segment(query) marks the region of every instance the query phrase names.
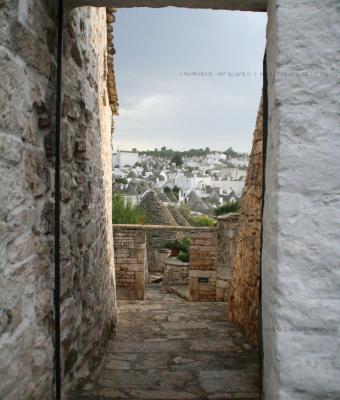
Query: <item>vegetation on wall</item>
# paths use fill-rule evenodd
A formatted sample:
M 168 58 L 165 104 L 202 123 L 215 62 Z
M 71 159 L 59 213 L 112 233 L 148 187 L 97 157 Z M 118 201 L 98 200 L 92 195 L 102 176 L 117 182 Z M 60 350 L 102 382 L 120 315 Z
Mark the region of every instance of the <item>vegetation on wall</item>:
M 130 200 L 126 202 L 122 194 L 114 194 L 112 200 L 112 224 L 146 224 L 146 215 L 137 205 L 133 205 Z
M 211 227 L 215 225 L 216 221 L 212 218 L 206 215 L 198 215 L 192 216 L 191 214 L 191 210 L 189 206 L 185 204 L 182 204 L 179 208 L 179 210 L 182 215 L 190 224 L 190 225 L 200 227 Z
M 227 202 L 218 207 L 214 210 L 215 215 L 217 216 L 224 215 L 229 213 L 238 212 L 240 208 L 240 201 L 235 201 L 237 202 Z
M 206 215 L 198 215 L 190 217 L 189 222 L 192 226 L 201 227 L 211 227 L 215 225 L 216 221 L 212 218 Z
M 190 246 L 190 240 L 187 236 L 183 237 L 182 242 L 181 240 L 182 247 L 179 254 L 177 258 L 181 261 L 184 262 L 189 262 L 190 258 L 189 254 Z
M 189 262 L 189 258 L 190 240 L 187 236 L 183 237 L 181 241 L 177 240 L 170 240 L 165 243 L 165 248 L 171 249 L 172 253 L 171 255 L 176 257 L 183 262 Z

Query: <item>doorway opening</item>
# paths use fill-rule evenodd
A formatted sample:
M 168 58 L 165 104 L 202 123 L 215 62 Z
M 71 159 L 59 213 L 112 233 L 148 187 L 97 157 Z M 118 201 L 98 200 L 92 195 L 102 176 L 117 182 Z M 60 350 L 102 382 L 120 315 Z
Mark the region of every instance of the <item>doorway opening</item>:
M 177 82 L 172 94 L 166 85 L 168 79 L 155 76 L 151 88 L 158 79 L 158 90 L 145 98 L 137 93 L 138 101 L 129 93 L 132 107 L 125 107 L 124 100 L 120 100 L 122 112 L 132 126 L 143 127 L 138 118 L 155 122 L 161 108 L 175 112 L 163 124 L 163 128 L 178 117 L 180 124 L 184 125 L 185 115 L 178 112 L 186 104 L 190 104 L 191 118 L 196 117 L 201 122 L 183 132 L 170 128 L 177 135 L 177 140 L 164 142 L 158 139 L 160 135 L 168 140 L 171 131 L 157 132 L 146 144 L 147 148 L 134 147 L 117 149 L 109 175 L 106 164 L 111 150 L 106 133 L 110 122 L 104 107 L 113 107 L 116 101 L 114 75 L 119 76 L 119 70 L 109 70 L 115 50 L 109 47 L 105 56 L 105 43 L 96 44 L 97 30 L 91 30 L 93 46 L 91 51 L 100 53 L 99 64 L 92 64 L 84 57 L 74 37 L 78 28 L 83 34 L 82 40 L 90 40 L 84 18 L 102 18 L 100 9 L 82 9 L 83 14 L 76 17 L 66 29 L 65 57 L 71 57 L 80 69 L 84 63 L 91 73 L 86 77 L 89 84 L 85 89 L 86 94 L 99 93 L 94 113 L 91 97 L 82 96 L 79 109 L 72 99 L 64 98 L 65 136 L 63 155 L 65 178 L 74 167 L 82 172 L 75 179 L 83 185 L 82 193 L 85 209 L 71 217 L 80 217 L 81 225 L 74 230 L 85 231 L 86 235 L 80 234 L 78 240 L 89 243 L 87 247 L 74 242 L 74 249 L 83 262 L 84 274 L 91 278 L 92 302 L 100 308 L 94 365 L 102 358 L 103 344 L 110 334 L 117 304 L 112 295 L 116 286 L 118 294 L 129 295 L 120 304 L 121 319 L 118 325 L 118 341 L 111 341 L 113 353 L 107 355 L 117 387 L 83 387 L 90 397 L 92 390 L 120 390 L 128 370 L 131 370 L 131 393 L 139 398 L 142 389 L 158 384 L 155 373 L 155 349 L 148 347 L 136 355 L 130 354 L 136 340 L 146 340 L 147 332 L 141 326 L 151 324 L 154 342 L 164 342 L 169 348 L 158 366 L 164 375 L 164 384 L 155 395 L 164 396 L 167 390 L 173 397 L 180 387 L 166 378 L 173 373 L 185 382 L 190 382 L 189 392 L 178 391 L 187 396 L 224 395 L 226 381 L 217 387 L 214 382 L 227 372 L 236 385 L 229 392 L 236 393 L 238 375 L 231 371 L 240 366 L 243 382 L 250 378 L 251 385 L 240 391 L 248 396 L 257 396 L 259 388 L 257 353 L 241 330 L 233 323 L 243 321 L 237 303 L 247 283 L 243 279 L 233 280 L 234 270 L 233 264 L 234 254 L 241 254 L 247 238 L 237 241 L 238 216 L 227 211 L 237 211 L 243 187 L 249 183 L 248 198 L 252 199 L 254 186 L 259 190 L 262 166 L 257 162 L 262 156 L 261 149 L 262 138 L 256 137 L 252 146 L 258 149 L 250 155 L 231 142 L 218 145 L 212 142 L 213 134 L 210 130 L 199 130 L 200 126 L 207 126 L 214 108 L 219 109 L 221 115 L 215 117 L 222 125 L 233 113 L 242 123 L 240 95 L 237 102 L 232 100 L 234 94 L 223 95 L 222 82 L 228 81 L 237 93 L 237 80 L 246 80 L 251 87 L 257 79 L 258 97 L 254 102 L 258 103 L 261 94 L 258 78 L 262 79 L 260 66 L 254 71 L 219 67 L 184 67 L 178 70 L 176 62 L 172 62 L 173 74 Z M 70 157 L 67 139 L 72 140 L 73 125 L 79 123 L 101 133 L 96 140 L 90 132 L 86 141 L 80 134 L 75 141 L 76 156 L 74 160 Z M 64 372 L 66 377 L 81 361 L 70 349 L 70 341 L 67 334 L 62 344 L 64 355 Z M 123 217 L 137 217 L 138 222 L 114 220 L 113 233 L 102 228 L 111 216 L 108 211 L 116 197 L 117 203 L 113 218 L 118 217 L 121 209 Z M 212 109 L 202 112 L 203 105 L 210 101 L 197 102 L 200 92 L 209 91 L 210 81 L 221 97 L 215 96 Z M 111 26 L 116 18 L 112 9 L 107 9 L 106 19 L 108 41 L 115 42 Z M 66 64 L 66 88 L 74 90 L 75 82 L 71 78 L 74 64 Z M 72 212 L 71 199 L 65 194 L 64 218 Z M 102 81 L 96 82 L 88 78 L 93 72 L 108 79 L 108 86 Z M 87 303 L 81 295 L 78 299 L 83 307 L 81 330 L 86 316 Z M 171 95 L 181 93 L 186 85 L 191 98 L 179 99 Z M 105 259 L 107 264 L 100 272 L 91 266 Z M 246 178 L 246 165 L 255 162 L 251 178 Z M 241 352 L 247 361 L 241 367 L 234 353 Z M 254 316 L 258 311 L 258 298 L 243 308 L 252 306 Z M 148 81 L 139 78 L 134 87 L 144 89 Z M 257 119 L 256 132 L 261 135 L 261 106 Z M 257 339 L 257 323 L 251 325 L 253 344 Z M 258 105 L 255 107 L 248 139 L 253 131 Z M 78 270 L 73 277 L 73 282 L 82 282 Z M 113 186 L 113 197 L 107 196 L 107 186 Z M 188 143 L 195 143 L 200 137 L 199 147 L 188 147 Z M 67 291 L 61 307 L 67 307 Z M 178 255 L 169 256 L 169 251 L 179 251 Z M 185 145 L 184 139 L 196 132 Z M 229 307 L 229 323 L 226 302 L 234 305 Z M 94 288 L 98 285 L 105 288 L 99 292 Z M 248 199 L 240 209 L 249 207 Z M 114 252 L 115 266 L 110 264 Z M 102 62 L 105 69 L 96 69 Z M 108 318 L 101 318 L 103 309 Z M 159 43 L 160 48 L 165 44 L 162 38 Z M 111 276 L 111 280 L 107 280 L 106 270 Z M 115 269 L 115 280 L 110 272 Z M 260 247 L 254 247 L 253 251 L 258 252 Z M 73 166 L 68 165 L 68 155 Z M 150 361 L 143 364 L 144 357 Z M 213 340 L 225 336 L 224 340 Z M 119 136 L 119 122 L 116 127 Z
M 233 211 L 241 211 L 242 227 L 262 212 L 261 198 L 250 216 L 245 212 L 258 193 L 262 194 L 263 122 L 262 103 L 253 110 L 251 137 L 256 124 L 252 151 L 235 151 L 235 137 L 241 142 L 239 135 L 222 138 L 226 143 L 213 144 L 213 130 L 226 131 L 221 126 L 230 115 L 243 123 L 246 118 L 239 113 L 243 105 L 236 81 L 247 80 L 246 86 L 258 86 L 257 104 L 262 93 L 257 82 L 262 81 L 262 61 L 257 60 L 260 68 L 224 68 L 204 67 L 175 70 L 177 87 L 171 79 L 161 78 L 154 73 L 150 82 L 143 75 L 143 67 L 150 70 L 149 57 L 153 51 L 147 39 L 149 46 L 144 57 L 135 50 L 142 47 L 136 40 L 131 71 L 126 66 L 115 69 L 118 85 L 118 93 L 124 93 L 124 86 L 120 89 L 119 77 L 120 69 L 127 72 L 121 79 L 130 80 L 131 93 L 126 89 L 126 99 L 120 97 L 121 117 L 116 118 L 116 134 L 123 139 L 118 145 L 113 156 L 113 231 L 117 290 L 121 317 L 118 329 L 118 337 L 107 357 L 107 365 L 103 371 L 106 378 L 94 388 L 85 388 L 85 393 L 129 390 L 129 394 L 142 398 L 162 377 L 160 387 L 152 394 L 159 396 L 208 396 L 243 395 L 253 399 L 259 392 L 257 351 L 248 342 L 256 343 L 258 326 L 253 315 L 246 338 L 238 327 L 226 319 L 226 303 L 230 303 L 228 314 L 230 319 L 239 323 L 252 306 L 254 315 L 258 312 L 259 298 L 258 288 L 254 288 L 251 301 L 240 311 L 240 299 L 248 283 L 241 274 L 245 259 L 252 270 L 253 278 L 258 274 L 261 239 L 261 218 L 257 218 L 257 225 L 245 228 L 252 233 L 239 232 L 239 215 Z M 190 128 L 180 132 L 168 123 L 177 119 L 182 127 L 186 116 L 179 113 L 184 104 L 190 104 L 189 113 L 201 122 L 191 127 L 191 132 L 196 131 L 196 136 L 190 135 Z M 229 80 L 230 92 L 224 97 L 215 96 L 210 111 L 206 106 L 209 102 L 209 78 L 220 94 L 226 91 L 221 81 Z M 216 117 L 217 125 L 210 124 L 210 130 L 200 128 L 210 123 L 206 115 L 214 114 L 213 108 L 219 108 L 225 112 Z M 184 100 L 173 95 L 182 91 L 186 84 L 193 93 Z M 136 341 L 153 341 L 153 345 L 136 350 Z M 206 98 L 198 102 L 203 78 Z M 160 358 L 156 344 L 160 341 L 166 348 Z M 165 113 L 161 128 L 157 124 L 162 108 Z M 105 387 L 109 373 L 115 383 Z M 155 27 L 148 25 L 150 38 L 155 32 Z M 202 147 L 186 147 L 196 140 Z M 160 30 L 162 19 L 153 17 Z M 166 43 L 161 36 L 158 45 L 160 49 Z M 247 193 L 240 208 L 243 188 Z M 253 248 L 248 248 L 249 237 L 253 239 Z M 192 42 L 202 46 L 202 37 Z M 169 375 L 177 377 L 181 383 L 172 381 Z M 247 168 L 250 161 L 252 172 L 247 176 Z M 139 29 L 146 31 L 144 20 Z M 177 45 L 182 33 L 177 32 Z M 215 315 L 217 320 L 209 319 L 209 315 Z M 158 58 L 162 60 L 162 53 L 157 51 Z M 170 67 L 178 65 L 178 58 Z M 165 11 L 176 13 L 177 9 Z

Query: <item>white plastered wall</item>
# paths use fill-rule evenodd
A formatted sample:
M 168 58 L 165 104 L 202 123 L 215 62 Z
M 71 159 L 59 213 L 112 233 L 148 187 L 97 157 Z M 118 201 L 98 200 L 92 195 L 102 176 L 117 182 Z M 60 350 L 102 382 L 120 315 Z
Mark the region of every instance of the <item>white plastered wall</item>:
M 339 43 L 340 39 L 340 4 L 338 0 L 271 0 L 269 4 L 268 49 L 268 64 L 269 126 L 266 172 L 266 189 L 264 207 L 264 234 L 262 264 L 263 335 L 264 351 L 264 386 L 265 400 L 301 400 L 340 399 L 340 156 L 340 75 Z

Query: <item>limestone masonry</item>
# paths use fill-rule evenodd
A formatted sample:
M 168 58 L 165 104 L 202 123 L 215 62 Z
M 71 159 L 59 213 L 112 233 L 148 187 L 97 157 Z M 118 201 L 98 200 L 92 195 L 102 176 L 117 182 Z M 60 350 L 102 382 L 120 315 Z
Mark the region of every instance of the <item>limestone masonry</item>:
M 2 190 L 0 196 L 0 261 L 1 278 L 0 283 L 0 354 L 0 397 L 7 400 L 52 398 L 53 382 L 53 304 L 54 274 L 53 257 L 54 211 L 53 196 L 55 119 L 54 114 L 55 73 L 56 67 L 56 10 L 51 1 L 48 6 L 36 1 L 26 0 L 17 7 L 16 2 L 8 1 L 0 3 L 0 112 L 0 177 Z M 113 16 L 103 8 L 82 8 L 70 12 L 65 21 L 65 29 L 62 120 L 61 179 L 61 316 L 61 337 L 63 390 L 73 386 L 91 374 L 100 358 L 115 325 L 115 284 L 111 216 L 111 125 L 116 103 L 112 74 L 108 81 L 108 68 L 112 68 L 112 47 L 107 40 Z
M 263 176 L 263 107 L 261 102 L 258 114 L 246 180 L 245 188 L 242 195 L 239 216 L 235 253 L 232 263 L 233 263 L 231 284 L 229 296 L 229 302 L 228 313 L 230 320 L 239 323 L 245 331 L 250 340 L 257 345 L 258 332 L 259 290 L 260 264 L 261 250 L 262 216 Z

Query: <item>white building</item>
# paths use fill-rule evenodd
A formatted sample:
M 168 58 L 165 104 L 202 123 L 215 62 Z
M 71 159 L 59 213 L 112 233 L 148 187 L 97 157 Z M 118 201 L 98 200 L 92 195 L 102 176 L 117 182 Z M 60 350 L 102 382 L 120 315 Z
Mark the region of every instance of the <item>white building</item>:
M 241 169 L 237 167 L 226 167 L 221 170 L 221 173 L 222 179 L 226 179 L 229 178 L 233 180 L 238 180 L 241 178 L 245 178 L 247 173 L 247 170 L 245 169 Z
M 222 161 L 224 161 L 227 159 L 226 154 L 222 153 L 211 153 L 206 156 L 206 160 L 208 164 L 218 164 Z
M 135 165 L 138 160 L 138 152 L 120 151 L 119 149 L 117 152 L 112 155 L 112 159 L 113 167 L 117 166 L 120 168 L 127 166 L 133 167 L 131 166 Z
M 215 188 L 219 188 L 228 195 L 231 191 L 234 191 L 237 196 L 241 197 L 243 189 L 245 185 L 245 181 L 233 180 L 227 179 L 229 180 L 224 180 L 218 179 L 220 180 L 214 180 L 211 182 L 211 186 Z

